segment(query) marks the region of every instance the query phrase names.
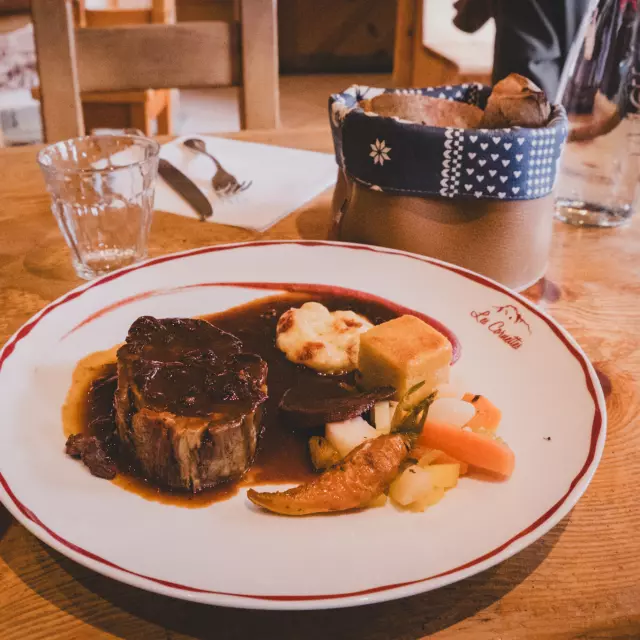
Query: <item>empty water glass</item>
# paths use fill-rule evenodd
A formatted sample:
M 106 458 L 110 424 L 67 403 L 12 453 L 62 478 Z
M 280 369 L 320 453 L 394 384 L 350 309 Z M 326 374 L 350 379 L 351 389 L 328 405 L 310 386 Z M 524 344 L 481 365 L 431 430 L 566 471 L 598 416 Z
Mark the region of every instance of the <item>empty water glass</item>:
M 52 199 L 51 207 L 60 229 L 71 250 L 74 268 L 81 278 L 90 279 L 146 258 L 149 231 L 151 225 L 154 190 L 157 173 L 159 146 L 157 142 L 141 136 L 113 135 L 80 137 L 52 144 L 39 152 L 38 161 Z

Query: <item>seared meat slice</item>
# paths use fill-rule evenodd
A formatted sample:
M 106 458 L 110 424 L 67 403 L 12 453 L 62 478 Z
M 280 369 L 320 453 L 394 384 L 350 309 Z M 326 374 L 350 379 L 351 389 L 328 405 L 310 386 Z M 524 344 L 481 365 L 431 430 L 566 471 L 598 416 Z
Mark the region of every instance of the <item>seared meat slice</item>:
M 68 436 L 65 448 L 67 455 L 81 460 L 89 469 L 92 474 L 98 477 L 108 479 L 113 479 L 117 473 L 117 466 L 110 456 L 105 443 L 94 436 L 90 436 L 79 434 Z
M 136 461 L 145 477 L 162 486 L 195 492 L 223 481 L 240 477 L 250 465 L 255 454 L 260 419 L 260 406 L 266 398 L 267 365 L 258 355 L 242 353 L 242 344 L 236 337 L 203 320 L 141 317 L 132 324 L 125 344 L 118 350 L 118 385 L 115 397 L 116 421 L 121 448 Z

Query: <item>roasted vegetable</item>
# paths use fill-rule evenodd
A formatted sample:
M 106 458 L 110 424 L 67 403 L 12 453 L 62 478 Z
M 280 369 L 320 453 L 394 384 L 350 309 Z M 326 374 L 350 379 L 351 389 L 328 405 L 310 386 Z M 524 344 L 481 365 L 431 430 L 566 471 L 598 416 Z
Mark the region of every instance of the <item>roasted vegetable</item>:
M 431 475 L 428 470 L 417 465 L 412 465 L 403 471 L 394 481 L 391 485 L 389 492 L 390 497 L 398 504 L 402 506 L 407 506 L 423 498 L 430 492 L 433 487 Z
M 346 456 L 357 447 L 361 445 L 364 441 L 376 438 L 382 434 L 375 429 L 366 421 L 361 417 L 357 417 L 340 422 L 326 424 L 325 434 L 326 438 L 339 453 L 341 458 Z
M 480 428 L 484 428 L 493 432 L 497 430 L 501 420 L 501 411 L 484 396 L 467 393 L 464 395 L 463 400 L 472 404 L 476 411 L 474 416 L 465 424 L 473 430 Z
M 418 512 L 423 512 L 427 508 L 436 504 L 445 496 L 445 488 L 434 486 L 428 493 L 418 500 L 412 503 L 407 507 L 409 511 Z
M 380 401 L 375 404 L 372 412 L 374 425 L 377 431 L 383 434 L 390 433 L 391 427 L 391 420 L 393 413 L 391 409 L 391 401 Z
M 312 463 L 316 470 L 323 470 L 327 469 L 340 461 L 342 457 L 335 447 L 325 438 L 321 436 L 312 436 L 309 441 L 309 450 Z
M 485 429 L 480 429 L 473 431 L 468 427 L 459 428 L 443 423 L 432 422 L 427 420 L 417 442 L 417 445 L 441 450 L 457 460 L 507 478 L 512 474 L 515 464 L 515 457 L 513 451 L 501 440 Z
M 344 461 L 322 473 L 318 478 L 297 487 L 281 492 L 257 492 L 251 488 L 246 495 L 253 503 L 270 511 L 284 515 L 299 516 L 325 512 L 342 511 L 365 507 L 382 494 L 396 476 L 401 465 L 408 453 L 408 447 L 403 436 L 396 434 L 388 434 L 365 442 L 353 451 Z
M 450 463 L 446 464 L 433 464 L 424 468 L 430 473 L 432 482 L 434 487 L 441 487 L 444 489 L 450 489 L 456 487 L 460 474 L 460 464 L 454 463 Z
M 444 422 L 454 426 L 461 427 L 468 423 L 476 414 L 476 410 L 473 405 L 469 402 L 453 398 L 442 398 L 436 397 L 429 409 L 429 419 L 436 422 Z
M 388 500 L 388 496 L 384 493 L 381 493 L 380 495 L 369 502 L 366 506 L 368 508 L 373 508 L 382 507 L 386 505 Z
M 287 390 L 283 396 L 279 406 L 281 413 L 291 427 L 295 429 L 301 429 L 317 427 L 332 422 L 340 422 L 361 415 L 368 410 L 378 401 L 390 398 L 395 392 L 394 387 L 381 387 L 366 391 L 359 391 L 339 381 L 319 378 L 312 383 L 307 383 Z
M 420 395 L 420 389 L 424 386 L 425 382 L 420 382 L 409 389 L 403 398 L 398 404 L 391 421 L 391 431 L 417 435 L 421 433 L 431 405 L 436 397 L 437 393 L 435 390 L 427 396 L 414 403 L 412 395 Z

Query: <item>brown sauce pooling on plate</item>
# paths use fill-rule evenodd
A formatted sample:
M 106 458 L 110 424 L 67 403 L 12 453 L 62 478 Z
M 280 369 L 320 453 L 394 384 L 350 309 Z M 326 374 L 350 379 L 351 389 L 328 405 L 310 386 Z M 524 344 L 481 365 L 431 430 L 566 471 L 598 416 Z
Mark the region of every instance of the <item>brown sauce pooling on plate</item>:
M 264 484 L 299 483 L 309 480 L 314 476 L 308 453 L 308 439 L 314 432 L 307 429 L 296 432 L 286 425 L 279 414 L 278 405 L 287 388 L 315 383 L 321 374 L 303 366 L 291 363 L 275 345 L 277 320 L 285 310 L 312 300 L 322 303 L 330 310 L 351 310 L 366 317 L 375 325 L 398 316 L 394 309 L 377 300 L 355 300 L 346 294 L 285 294 L 257 300 L 223 312 L 202 317 L 220 329 L 236 336 L 242 343 L 242 352 L 257 354 L 268 363 L 268 398 L 264 406 L 262 430 L 254 463 L 241 481 L 222 485 L 193 494 L 162 489 L 150 484 L 138 475 L 134 465 L 115 454 L 119 474 L 112 482 L 149 500 L 186 507 L 202 507 L 235 495 L 240 487 Z M 113 413 L 113 396 L 115 392 L 115 349 L 92 354 L 78 363 L 63 412 L 63 422 L 66 434 L 77 433 L 102 437 L 115 429 Z M 333 378 L 353 384 L 353 373 Z

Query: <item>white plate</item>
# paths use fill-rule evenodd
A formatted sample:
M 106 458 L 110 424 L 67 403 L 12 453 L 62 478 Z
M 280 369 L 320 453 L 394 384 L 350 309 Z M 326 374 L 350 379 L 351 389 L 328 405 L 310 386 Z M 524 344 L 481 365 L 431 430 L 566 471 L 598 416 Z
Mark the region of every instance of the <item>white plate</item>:
M 4 414 L 0 431 L 0 498 L 13 515 L 38 538 L 74 560 L 108 576 L 150 591 L 211 604 L 264 609 L 302 609 L 343 607 L 404 597 L 455 582 L 503 561 L 539 538 L 569 512 L 586 488 L 599 462 L 605 439 L 604 397 L 591 364 L 572 338 L 549 317 L 520 296 L 491 281 L 463 269 L 407 253 L 358 245 L 302 241 L 254 243 L 213 247 L 157 258 L 86 284 L 46 307 L 10 339 L 0 354 L 0 404 Z M 432 316 L 454 332 L 463 347 L 455 368 L 473 392 L 485 394 L 503 410 L 500 432 L 516 453 L 516 470 L 508 483 L 490 483 L 466 478 L 437 505 L 421 514 L 398 512 L 392 506 L 330 517 L 288 518 L 269 515 L 250 507 L 244 493 L 202 509 L 188 509 L 151 502 L 96 477 L 65 455 L 60 411 L 77 361 L 85 355 L 121 342 L 131 322 L 140 315 L 191 316 L 212 313 L 268 294 L 263 289 L 215 283 L 299 283 L 334 285 L 374 294 Z

